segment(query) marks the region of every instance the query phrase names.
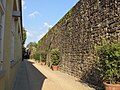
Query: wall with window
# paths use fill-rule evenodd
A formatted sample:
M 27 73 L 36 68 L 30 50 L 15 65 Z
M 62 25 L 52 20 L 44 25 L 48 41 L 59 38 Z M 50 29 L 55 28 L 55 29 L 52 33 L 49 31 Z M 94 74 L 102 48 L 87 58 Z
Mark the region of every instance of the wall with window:
M 20 33 L 22 29 L 21 28 L 22 26 L 21 21 L 21 17 L 23 17 L 18 14 L 22 12 L 23 11 L 19 11 L 22 9 L 20 9 L 21 4 L 21 0 L 0 0 L 0 90 L 11 90 L 13 86 L 16 76 L 16 73 L 20 64 L 20 63 L 22 60 L 22 39 L 21 34 L 23 33 Z M 18 13 L 15 14 L 13 13 L 14 11 Z
M 1 0 L 0 3 L 0 70 L 2 70 L 3 66 L 3 43 L 4 37 L 3 39 L 4 35 L 4 27 L 5 13 L 5 4 L 6 0 Z

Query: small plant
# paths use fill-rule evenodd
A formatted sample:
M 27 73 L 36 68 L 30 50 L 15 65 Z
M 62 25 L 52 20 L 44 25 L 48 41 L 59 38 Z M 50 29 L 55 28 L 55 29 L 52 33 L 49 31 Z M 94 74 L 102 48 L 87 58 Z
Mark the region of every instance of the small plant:
M 36 52 L 33 56 L 33 57 L 35 60 L 39 60 L 40 58 L 40 52 Z
M 52 49 L 51 52 L 51 59 L 52 65 L 58 65 L 60 62 L 60 53 L 59 49 Z
M 46 62 L 47 54 L 46 52 L 41 52 L 40 57 L 41 57 L 41 61 L 44 62 Z
M 101 46 L 98 46 L 97 49 L 97 55 L 99 59 L 98 62 L 98 70 L 100 71 L 102 79 L 103 79 L 103 82 L 105 82 L 109 84 L 120 84 L 120 43 L 116 44 L 111 43 L 111 44 L 109 43 L 107 43 Z

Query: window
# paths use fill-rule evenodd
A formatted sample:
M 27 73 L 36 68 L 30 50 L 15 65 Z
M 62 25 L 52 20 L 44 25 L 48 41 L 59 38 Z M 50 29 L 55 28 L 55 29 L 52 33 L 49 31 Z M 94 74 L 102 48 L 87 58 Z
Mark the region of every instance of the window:
M 12 21 L 12 25 L 11 38 L 11 61 L 10 59 L 11 63 L 14 62 L 14 39 L 15 27 L 15 21 L 13 17 Z
M 0 70 L 2 70 L 3 60 L 2 56 L 3 58 L 3 49 L 2 51 L 3 47 L 2 49 L 3 45 L 3 41 L 4 29 L 4 9 L 3 4 L 5 0 L 0 0 Z

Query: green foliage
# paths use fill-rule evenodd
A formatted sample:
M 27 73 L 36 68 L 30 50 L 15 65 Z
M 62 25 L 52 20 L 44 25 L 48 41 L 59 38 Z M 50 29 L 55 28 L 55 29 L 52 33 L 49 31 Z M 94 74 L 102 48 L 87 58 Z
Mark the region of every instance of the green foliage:
M 22 28 L 23 34 L 23 44 L 25 44 L 26 38 L 26 31 L 24 27 Z
M 58 65 L 60 62 L 60 53 L 59 49 L 52 49 L 51 52 L 51 59 L 52 65 Z
M 42 45 L 44 40 L 42 39 L 46 37 L 47 38 L 49 33 L 51 30 L 51 28 L 49 28 L 47 33 L 38 41 L 38 45 L 41 46 Z
M 53 29 L 49 28 L 47 34 L 46 32 L 45 37 L 48 37 L 49 32 Z
M 72 14 L 72 10 L 74 9 L 70 9 L 68 13 L 71 17 Z
M 115 84 L 116 83 L 120 83 L 120 43 L 116 44 L 111 43 L 111 44 L 109 43 L 107 43 L 101 46 L 98 46 L 97 49 L 97 54 L 99 58 L 98 65 L 98 69 L 101 73 L 101 76 L 103 80 L 104 81 L 106 82 Z
M 43 40 L 42 39 L 38 41 L 38 45 L 41 46 L 43 44 Z
M 35 60 L 39 60 L 40 58 L 40 52 L 36 52 L 33 56 L 33 57 Z
M 27 46 L 28 49 L 29 47 L 30 54 L 30 58 L 33 58 L 37 56 L 34 56 L 37 52 L 36 53 L 37 49 L 37 43 L 33 42 L 30 42 Z
M 42 62 L 46 62 L 47 54 L 46 52 L 41 52 L 41 56 L 40 54 L 41 60 Z
M 35 42 L 30 42 L 27 46 L 27 48 L 33 47 L 37 48 L 37 43 Z
M 25 57 L 24 58 L 25 53 L 25 49 L 24 45 L 26 40 L 26 31 L 24 27 L 22 27 L 22 34 L 23 32 L 22 42 L 23 46 L 22 44 L 22 54 L 23 60 Z

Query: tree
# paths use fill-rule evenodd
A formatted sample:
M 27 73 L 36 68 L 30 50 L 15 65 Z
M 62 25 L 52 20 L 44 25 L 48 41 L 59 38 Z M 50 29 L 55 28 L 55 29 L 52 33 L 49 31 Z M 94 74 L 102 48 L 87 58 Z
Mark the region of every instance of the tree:
M 27 48 L 33 47 L 37 48 L 37 43 L 35 42 L 30 42 L 27 46 Z
M 23 46 L 25 44 L 26 38 L 26 31 L 24 27 L 22 28 L 23 34 Z
M 30 56 L 32 59 L 37 50 L 37 43 L 35 42 L 30 42 L 27 46 L 28 50 L 29 48 L 30 54 Z
M 24 46 L 26 39 L 26 31 L 24 27 L 22 27 L 23 38 L 22 39 L 22 46 L 23 44 L 22 49 L 22 54 L 23 60 L 25 57 L 25 52 L 26 54 L 25 50 L 26 48 Z

